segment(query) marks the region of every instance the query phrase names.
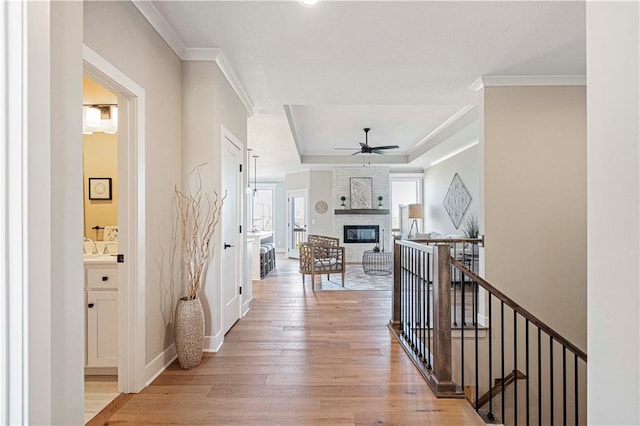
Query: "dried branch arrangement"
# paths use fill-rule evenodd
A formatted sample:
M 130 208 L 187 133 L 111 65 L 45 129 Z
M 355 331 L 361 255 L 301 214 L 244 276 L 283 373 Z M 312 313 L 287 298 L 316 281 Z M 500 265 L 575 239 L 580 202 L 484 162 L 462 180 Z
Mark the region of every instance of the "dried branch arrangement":
M 189 178 L 193 173 L 197 173 L 197 186 L 194 192 L 185 193 L 175 187 L 177 206 L 180 216 L 182 231 L 182 253 L 186 276 L 187 299 L 194 299 L 198 297 L 201 288 L 204 284 L 205 271 L 213 252 L 211 241 L 216 226 L 219 222 L 226 193 L 221 199 L 215 190 L 212 197 L 202 191 L 202 182 L 199 169 L 203 164 L 197 166 L 190 172 Z

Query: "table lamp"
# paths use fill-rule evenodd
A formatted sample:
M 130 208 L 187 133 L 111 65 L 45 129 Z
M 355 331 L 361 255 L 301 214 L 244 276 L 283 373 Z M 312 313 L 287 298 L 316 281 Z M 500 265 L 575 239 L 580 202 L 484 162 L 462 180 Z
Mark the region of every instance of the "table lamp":
M 422 204 L 409 204 L 408 207 L 409 211 L 408 212 L 408 218 L 413 220 L 410 229 L 409 235 L 416 235 L 418 232 L 418 228 L 417 219 L 423 219 L 423 208 Z M 415 234 L 414 231 L 414 225 L 415 227 Z

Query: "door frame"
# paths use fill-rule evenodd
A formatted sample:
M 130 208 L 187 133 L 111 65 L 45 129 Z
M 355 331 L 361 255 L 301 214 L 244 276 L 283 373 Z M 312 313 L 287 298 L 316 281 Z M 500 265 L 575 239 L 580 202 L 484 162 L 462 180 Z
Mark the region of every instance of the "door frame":
M 118 312 L 118 392 L 135 393 L 145 388 L 147 376 L 155 372 L 146 372 L 145 357 L 146 327 L 145 304 L 146 261 L 145 256 L 145 144 L 145 90 L 110 63 L 84 44 L 83 49 L 84 75 L 118 95 L 119 115 L 120 119 L 118 135 L 118 174 L 119 196 L 118 204 L 119 252 L 126 255 L 125 262 L 119 265 Z
M 293 227 L 291 223 L 290 212 L 291 214 L 291 194 L 304 193 L 305 203 L 304 207 L 305 219 L 308 222 L 309 218 L 309 190 L 306 188 L 300 188 L 302 189 L 286 190 L 287 205 L 286 209 L 287 231 L 286 257 L 291 257 L 291 252 L 294 248 L 290 246 L 293 240 Z M 308 224 L 304 227 L 308 233 Z
M 236 206 L 237 223 L 242 227 L 242 233 L 239 233 L 238 239 L 239 243 L 236 252 L 236 261 L 235 266 L 238 285 L 241 289 L 246 280 L 243 272 L 246 268 L 241 267 L 245 264 L 246 231 L 246 226 L 243 213 L 244 197 L 244 190 L 243 173 L 238 172 L 236 182 L 237 189 Z M 241 141 L 227 128 L 221 123 L 220 159 L 223 159 L 223 152 L 226 143 L 230 143 L 239 149 L 239 162 L 243 170 L 245 170 L 244 159 L 246 157 L 245 144 Z M 219 270 L 220 294 L 223 280 L 222 255 L 223 233 L 221 229 L 218 240 L 220 266 Z M 221 332 L 224 325 L 224 319 L 223 317 L 225 310 L 224 302 L 220 296 L 219 301 L 220 322 Z M 238 296 L 237 317 L 238 321 L 242 316 L 243 295 Z M 224 169 L 223 171 L 222 163 L 220 169 L 220 187 L 222 187 Z M 224 216 L 222 216 L 220 226 L 222 228 L 224 221 Z

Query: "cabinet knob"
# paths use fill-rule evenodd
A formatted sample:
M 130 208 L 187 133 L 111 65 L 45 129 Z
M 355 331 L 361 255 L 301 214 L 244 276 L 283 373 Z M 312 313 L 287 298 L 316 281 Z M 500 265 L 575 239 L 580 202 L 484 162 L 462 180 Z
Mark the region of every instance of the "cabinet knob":
M 102 276 L 102 280 L 103 282 L 107 281 L 109 277 L 107 276 Z
M 88 308 L 93 308 L 94 307 L 94 303 L 88 303 Z

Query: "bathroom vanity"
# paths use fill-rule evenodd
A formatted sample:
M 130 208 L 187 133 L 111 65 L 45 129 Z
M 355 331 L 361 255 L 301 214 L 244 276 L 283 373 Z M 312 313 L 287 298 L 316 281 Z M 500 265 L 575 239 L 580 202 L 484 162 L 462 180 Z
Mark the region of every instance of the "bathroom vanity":
M 117 357 L 118 351 L 117 347 L 118 315 L 118 270 L 115 256 L 109 255 L 98 255 L 84 257 L 84 279 L 86 315 L 85 321 L 86 331 L 85 374 L 99 374 L 104 375 L 117 374 Z

